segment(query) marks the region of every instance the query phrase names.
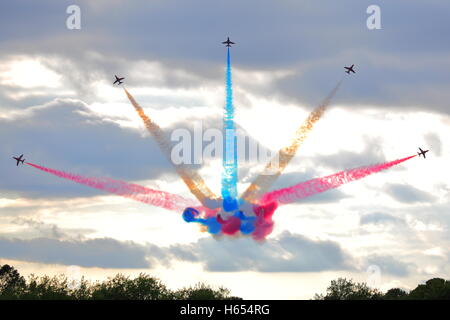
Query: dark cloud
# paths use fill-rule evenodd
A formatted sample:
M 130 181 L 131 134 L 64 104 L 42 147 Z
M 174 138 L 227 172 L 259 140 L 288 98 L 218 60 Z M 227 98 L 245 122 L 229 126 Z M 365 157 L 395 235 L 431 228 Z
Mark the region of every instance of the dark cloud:
M 435 197 L 431 195 L 412 186 L 399 184 L 391 184 L 386 187 L 386 191 L 396 200 L 403 203 L 408 203 L 433 202 L 435 201 Z
M 400 277 L 405 277 L 409 275 L 411 266 L 403 262 L 402 262 L 391 256 L 378 255 L 374 255 L 367 258 L 367 263 L 370 265 L 374 265 L 378 266 L 381 270 L 382 274 L 385 273 L 395 276 Z
M 415 212 L 424 222 L 432 224 L 436 224 L 440 225 L 444 227 L 443 233 L 445 234 L 446 239 L 450 241 L 450 202 L 448 201 L 444 203 L 433 203 L 429 205 L 429 210 L 424 211 L 423 209 L 417 208 Z
M 292 186 L 321 176 L 317 170 L 314 164 L 321 161 L 311 161 L 310 157 L 309 159 L 302 158 L 301 163 L 304 164 L 300 166 L 302 171 L 285 172 L 278 177 L 274 183 L 269 189 L 268 191 L 276 190 Z M 297 203 L 314 204 L 336 203 L 349 196 L 343 192 L 337 189 L 332 189 L 297 201 Z M 254 170 L 255 164 L 250 163 L 248 166 L 240 167 L 239 173 L 240 179 L 243 183 L 253 182 L 257 175 L 259 175 L 263 170 L 264 166 L 260 166 L 260 171 L 249 172 L 252 168 Z M 294 158 L 290 166 L 293 167 L 299 167 Z
M 298 203 L 315 204 L 337 203 L 341 200 L 349 197 L 350 196 L 341 191 L 336 189 L 332 189 L 306 198 L 299 200 Z
M 204 134 L 209 131 L 214 130 L 220 135 L 218 138 L 224 138 L 223 133 L 223 119 L 219 114 L 205 118 L 201 116 L 194 116 L 175 122 L 169 127 L 166 128 L 167 132 L 175 132 L 175 130 L 183 130 L 189 133 L 192 142 L 190 152 L 192 162 L 194 159 L 194 155 L 198 153 L 205 154 L 205 157 L 202 157 L 203 161 L 201 165 L 193 165 L 192 167 L 198 168 L 212 160 L 218 160 L 222 161 L 222 155 L 223 151 L 220 147 L 220 142 L 206 141 Z M 262 171 L 269 158 L 253 158 L 253 147 L 259 155 L 264 152 L 270 151 L 273 155 L 277 154 L 274 150 L 270 150 L 265 144 L 259 141 L 245 130 L 239 123 L 235 123 L 238 148 L 239 175 L 240 179 L 244 183 L 253 178 L 248 171 L 256 166 L 260 166 Z M 212 157 L 205 153 L 206 147 L 215 142 L 216 152 Z M 202 148 L 196 151 L 195 140 L 197 139 L 201 140 Z M 260 172 L 253 174 L 256 176 Z M 243 147 L 240 147 L 241 143 Z
M 365 225 L 369 224 L 382 225 L 391 224 L 398 225 L 396 224 L 403 225 L 405 224 L 405 221 L 402 219 L 389 214 L 379 212 L 375 212 L 373 213 L 367 214 L 360 217 L 360 225 Z
M 103 118 L 91 113 L 83 101 L 76 99 L 56 99 L 36 107 L 28 107 L 13 117 L 0 119 L 0 142 L 4 146 L 0 153 L 0 172 L 3 178 L 0 182 L 0 188 L 9 197 L 13 198 L 19 195 L 31 197 L 67 197 L 97 195 L 102 192 L 67 181 L 63 181 L 52 176 L 27 167 L 15 167 L 11 157 L 23 153 L 27 161 L 56 169 L 87 176 L 101 177 L 105 176 L 128 181 L 153 179 L 167 173 L 176 180 L 175 172 L 160 150 L 151 136 L 146 132 L 144 137 L 138 130 L 120 127 L 107 117 Z M 176 129 L 186 129 L 194 139 L 194 125 L 202 123 L 204 131 L 215 127 L 221 133 L 222 120 L 219 116 L 202 119 L 198 116 L 193 116 L 175 123 L 164 129 L 169 135 Z M 237 124 L 239 137 L 246 137 L 247 151 L 250 142 L 261 149 L 268 150 Z M 240 153 L 241 174 L 246 175 L 245 170 L 255 164 Z M 198 168 L 202 165 L 193 165 L 192 168 Z M 209 143 L 204 142 L 203 148 Z M 204 159 L 205 163 L 211 159 Z
M 131 242 L 122 242 L 109 238 L 88 240 L 84 241 L 61 241 L 56 239 L 40 238 L 30 240 L 8 239 L 0 239 L 0 253 L 3 258 L 45 263 L 52 264 L 75 265 L 86 267 L 117 268 L 145 268 L 149 267 L 149 262 L 145 259 L 149 249 Z
M 353 260 L 337 243 L 330 241 L 314 241 L 302 236 L 284 232 L 276 239 L 271 239 L 262 244 L 254 241 L 248 238 L 230 239 L 221 239 L 218 241 L 211 238 L 202 239 L 193 247 L 189 247 L 188 250 L 193 250 L 197 253 L 192 261 L 202 263 L 207 271 L 223 272 L 246 271 L 275 272 L 317 272 L 329 270 L 350 270 L 355 268 L 352 266 Z M 185 249 L 181 245 L 178 250 Z
M 79 240 L 86 239 L 86 235 L 95 233 L 95 229 L 77 228 L 61 228 L 57 225 L 52 223 L 47 223 L 35 218 L 32 218 L 19 216 L 13 219 L 9 219 L 9 223 L 19 225 L 22 227 L 19 231 L 5 232 L 4 236 L 11 238 L 29 239 L 36 238 L 45 238 L 61 240 Z M 11 214 L 10 210 L 7 211 Z M 30 207 L 28 210 L 31 211 Z
M 51 238 L 54 239 L 61 239 L 67 236 L 56 224 L 48 224 L 38 220 L 30 218 L 25 218 L 19 217 L 14 220 L 14 223 L 20 225 L 24 226 L 28 226 L 31 229 L 33 229 L 40 233 L 45 237 Z
M 446 14 L 450 8 L 450 4 L 439 0 L 425 2 L 402 0 L 381 3 L 383 29 L 370 31 L 366 26 L 366 8 L 374 2 L 367 0 L 358 1 L 346 0 L 341 1 L 325 0 L 319 3 L 292 1 L 275 2 L 267 0 L 231 1 L 219 4 L 207 0 L 191 1 L 159 0 L 150 2 L 141 0 L 128 3 L 117 1 L 77 1 L 82 10 L 82 29 L 70 31 L 65 28 L 66 7 L 73 2 L 43 0 L 36 5 L 29 0 L 12 1 L 0 4 L 1 19 L 4 25 L 0 43 L 3 55 L 24 54 L 47 54 L 63 56 L 72 61 L 82 61 L 88 52 L 99 52 L 102 56 L 134 61 L 142 59 L 161 62 L 175 70 L 185 70 L 191 77 L 168 76 L 166 84 L 172 86 L 197 84 L 201 81 L 218 81 L 222 79 L 223 49 L 219 42 L 229 35 L 238 43 L 233 49 L 234 65 L 242 69 L 271 71 L 278 70 L 290 70 L 294 74 L 280 81 L 267 92 L 265 87 L 262 93 L 315 105 L 341 76 L 345 64 L 356 63 L 358 72 L 339 93 L 336 102 L 350 106 L 355 105 L 401 106 L 448 112 L 446 104 L 450 97 L 447 88 L 450 82 L 450 66 L 446 60 L 450 46 L 445 36 L 450 30 Z M 98 60 L 95 64 L 78 65 L 81 78 L 91 80 L 98 77 L 97 70 L 107 73 L 127 71 L 124 64 Z
M 200 263 L 207 271 L 220 272 L 254 271 L 267 272 L 318 272 L 332 270 L 353 270 L 353 258 L 340 247 L 337 243 L 330 241 L 311 240 L 302 236 L 284 232 L 279 238 L 267 240 L 263 245 L 248 238 L 218 240 L 211 238 L 200 239 L 197 243 L 173 245 L 169 247 L 160 247 L 150 244 L 141 245 L 130 241 L 124 242 L 108 238 L 84 240 L 64 240 L 45 238 L 37 238 L 28 240 L 0 238 L 0 258 L 68 265 L 78 265 L 86 267 L 119 268 L 147 268 L 159 263 L 168 266 L 175 260 Z
M 337 171 L 341 171 L 344 170 L 358 167 L 365 166 L 386 161 L 382 149 L 382 141 L 375 139 L 365 138 L 364 149 L 359 152 L 345 151 L 347 150 L 340 151 L 337 153 L 329 155 L 321 155 L 320 158 L 316 159 L 316 165 L 323 165 L 332 168 Z
M 278 178 L 274 184 L 271 189 L 274 190 L 294 185 L 318 177 L 319 175 L 318 171 L 313 166 L 301 167 L 305 170 L 294 172 L 285 172 L 281 175 Z

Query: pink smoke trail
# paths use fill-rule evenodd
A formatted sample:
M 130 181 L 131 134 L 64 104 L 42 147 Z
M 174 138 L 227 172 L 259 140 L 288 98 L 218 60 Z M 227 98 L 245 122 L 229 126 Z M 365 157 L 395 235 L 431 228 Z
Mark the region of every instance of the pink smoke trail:
M 44 167 L 31 163 L 26 162 L 26 164 L 45 172 L 49 173 L 58 177 L 66 179 L 94 188 L 98 189 L 147 204 L 163 208 L 174 211 L 181 212 L 187 207 L 195 207 L 199 210 L 205 210 L 205 208 L 199 206 L 198 202 L 187 199 L 177 195 L 162 191 L 155 190 L 138 185 L 129 183 L 122 181 L 109 178 L 105 178 L 87 177 L 69 173 Z
M 417 156 L 416 154 L 412 156 L 390 162 L 378 164 L 356 168 L 343 171 L 325 177 L 317 178 L 289 187 L 266 193 L 261 199 L 260 204 L 266 204 L 274 202 L 281 204 L 288 204 L 296 201 L 340 186 L 347 183 L 363 178 L 367 176 L 390 168 Z

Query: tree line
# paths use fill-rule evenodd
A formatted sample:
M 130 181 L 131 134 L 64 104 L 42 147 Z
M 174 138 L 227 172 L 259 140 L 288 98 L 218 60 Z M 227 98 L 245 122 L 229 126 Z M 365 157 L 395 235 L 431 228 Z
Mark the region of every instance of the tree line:
M 92 282 L 82 278 L 78 280 L 72 280 L 64 275 L 60 275 L 51 277 L 46 275 L 39 277 L 31 274 L 26 280 L 14 267 L 7 265 L 0 266 L 0 299 L 8 300 L 17 299 L 22 299 L 33 300 L 37 299 L 52 300 L 237 300 L 242 298 L 231 296 L 230 290 L 220 287 L 216 289 L 208 285 L 200 283 L 193 286 L 176 290 L 171 290 L 157 278 L 143 273 L 133 279 L 120 273 L 104 281 L 100 281 Z
M 365 282 L 357 283 L 350 279 L 341 278 L 332 281 L 327 289 L 325 294 L 316 294 L 314 298 L 316 300 L 450 300 L 450 281 L 439 278 L 434 278 L 429 280 L 422 284 L 420 284 L 414 289 L 409 291 L 399 288 L 394 288 L 387 290 L 384 294 L 381 290 L 370 288 Z
M 241 300 L 242 298 L 231 295 L 230 290 L 223 287 L 215 288 L 203 283 L 199 283 L 193 286 L 175 290 L 171 290 L 163 283 L 158 278 L 142 273 L 133 279 L 120 273 L 103 281 L 92 282 L 82 278 L 75 281 L 64 275 L 52 276 L 40 276 L 30 275 L 26 280 L 13 266 L 3 265 L 0 269 L 0 299 L 6 300 L 22 299 L 33 300 L 37 299 L 54 300 Z M 439 278 L 430 279 L 409 292 L 400 288 L 393 288 L 384 293 L 377 289 L 371 288 L 365 283 L 358 283 L 350 279 L 340 278 L 332 281 L 324 294 L 316 294 L 312 299 L 317 300 L 446 300 L 450 300 L 450 281 Z

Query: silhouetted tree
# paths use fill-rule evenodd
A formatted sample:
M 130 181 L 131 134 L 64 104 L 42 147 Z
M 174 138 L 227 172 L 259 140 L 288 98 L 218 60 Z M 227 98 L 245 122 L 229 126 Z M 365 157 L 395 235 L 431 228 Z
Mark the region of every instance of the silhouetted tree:
M 112 299 L 121 300 L 125 299 L 130 300 L 157 300 L 170 299 L 174 296 L 159 279 L 141 273 L 137 278 L 133 279 L 120 274 L 103 282 L 95 284 L 91 293 L 92 299 Z
M 201 283 L 197 283 L 194 287 L 184 288 L 179 290 L 174 293 L 174 298 L 180 300 L 238 300 L 242 298 L 230 296 L 230 290 L 225 288 L 221 287 L 217 290 L 215 290 L 209 286 L 205 284 Z
M 73 299 L 72 296 L 71 288 L 69 288 L 69 281 L 65 275 L 61 275 L 52 277 L 46 276 L 38 277 L 34 275 L 30 275 L 26 289 L 22 294 L 21 298 L 26 299 L 34 299 L 57 300 L 64 300 Z
M 405 291 L 399 288 L 393 288 L 391 289 L 390 289 L 384 294 L 383 299 L 386 300 L 400 300 L 407 299 L 408 297 L 408 293 Z
M 419 300 L 450 300 L 450 282 L 440 278 L 434 278 L 429 280 L 424 284 L 418 285 L 415 289 L 410 292 L 409 297 L 410 299 Z
M 26 281 L 19 273 L 15 268 L 6 264 L 0 267 L 0 298 L 5 299 L 12 299 L 20 297 L 22 293 L 26 286 Z
M 314 298 L 317 300 L 364 300 L 379 299 L 382 297 L 382 293 L 376 289 L 369 288 L 366 283 L 355 283 L 351 280 L 348 280 L 344 278 L 339 278 L 339 279 L 331 281 L 331 285 L 327 289 L 326 295 L 320 295 L 316 294 Z

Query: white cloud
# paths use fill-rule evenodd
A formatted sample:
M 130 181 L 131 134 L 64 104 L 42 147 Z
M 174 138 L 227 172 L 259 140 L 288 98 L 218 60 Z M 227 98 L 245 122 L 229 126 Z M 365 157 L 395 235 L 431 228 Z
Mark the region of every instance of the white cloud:
M 61 87 L 61 76 L 44 65 L 37 59 L 25 57 L 15 58 L 0 65 L 0 82 L 2 85 L 17 86 L 25 89 L 38 88 L 50 88 L 55 89 Z

